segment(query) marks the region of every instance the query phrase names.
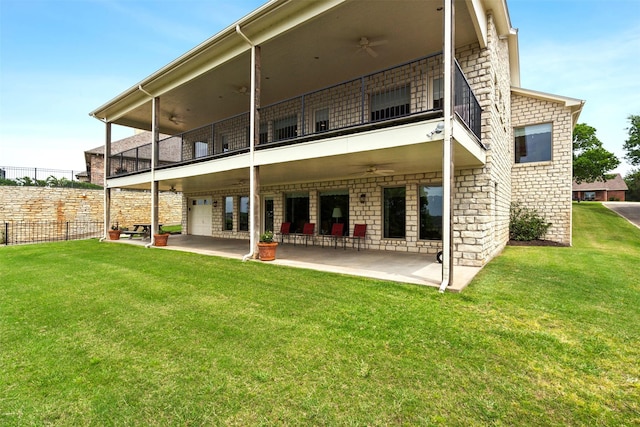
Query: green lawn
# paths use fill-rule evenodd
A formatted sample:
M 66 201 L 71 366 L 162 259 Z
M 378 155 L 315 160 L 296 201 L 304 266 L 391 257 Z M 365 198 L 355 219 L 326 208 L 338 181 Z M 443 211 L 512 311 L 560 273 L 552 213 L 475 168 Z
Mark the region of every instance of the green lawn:
M 490 263 L 463 293 L 438 293 L 436 289 L 198 255 L 92 241 L 68 242 L 0 248 L 0 425 L 446 425 L 639 425 L 640 421 L 640 231 L 595 202 L 574 205 L 574 247 L 507 247 L 502 255 Z

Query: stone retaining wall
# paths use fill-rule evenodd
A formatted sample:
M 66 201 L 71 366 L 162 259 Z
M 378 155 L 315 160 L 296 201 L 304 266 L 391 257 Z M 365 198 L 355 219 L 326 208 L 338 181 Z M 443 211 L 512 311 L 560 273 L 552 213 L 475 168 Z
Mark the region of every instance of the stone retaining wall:
M 29 222 L 42 221 L 74 222 L 103 221 L 103 205 L 104 194 L 102 190 L 13 186 L 0 186 L 0 222 L 19 221 Z M 112 190 L 111 223 L 129 227 L 135 223 L 150 223 L 150 193 L 142 191 L 126 191 Z M 168 192 L 159 194 L 159 221 L 164 224 L 180 224 L 182 219 L 182 194 Z

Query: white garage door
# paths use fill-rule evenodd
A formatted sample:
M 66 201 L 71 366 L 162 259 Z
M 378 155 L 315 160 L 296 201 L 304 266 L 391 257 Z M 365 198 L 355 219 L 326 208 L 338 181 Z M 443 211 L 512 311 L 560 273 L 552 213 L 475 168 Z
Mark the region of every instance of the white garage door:
M 188 234 L 195 235 L 211 236 L 212 230 L 212 208 L 211 197 L 206 198 L 195 198 L 189 199 L 188 218 L 189 230 Z

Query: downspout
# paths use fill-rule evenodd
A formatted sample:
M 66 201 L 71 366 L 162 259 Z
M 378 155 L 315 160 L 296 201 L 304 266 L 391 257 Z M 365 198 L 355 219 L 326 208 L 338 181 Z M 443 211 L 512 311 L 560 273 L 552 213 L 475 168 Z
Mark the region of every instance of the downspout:
M 250 252 L 243 256 L 242 261 L 244 262 L 253 257 L 255 249 L 255 235 L 254 230 L 255 224 L 255 220 L 254 216 L 256 207 L 254 201 L 255 190 L 254 186 L 255 178 L 255 163 L 254 156 L 255 134 L 255 119 L 256 85 L 256 58 L 255 45 L 241 30 L 239 25 L 236 25 L 236 31 L 251 47 L 251 79 L 250 121 L 250 131 L 249 140 L 250 148 L 249 152 L 250 172 L 250 193 L 249 197 L 250 203 L 249 210 Z
M 451 282 L 453 254 L 452 209 L 453 195 L 453 153 L 452 130 L 453 106 L 453 59 L 454 51 L 453 44 L 454 36 L 453 17 L 454 12 L 453 0 L 444 0 L 443 64 L 444 74 L 444 116 L 443 165 L 443 246 L 442 281 L 438 292 L 443 293 Z

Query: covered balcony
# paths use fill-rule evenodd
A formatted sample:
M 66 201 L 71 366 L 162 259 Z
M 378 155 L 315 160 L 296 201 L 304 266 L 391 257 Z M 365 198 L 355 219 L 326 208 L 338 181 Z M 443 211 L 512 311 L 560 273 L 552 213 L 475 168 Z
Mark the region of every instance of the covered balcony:
M 442 110 L 444 90 L 443 85 L 442 54 L 435 54 L 374 73 L 361 76 L 342 83 L 303 94 L 259 108 L 260 125 L 258 149 L 293 144 L 366 131 L 377 128 L 442 117 Z M 226 157 L 246 152 L 249 147 L 249 111 L 162 139 L 158 144 L 158 168 L 164 168 Z M 454 78 L 454 110 L 459 119 L 480 143 L 480 129 L 481 107 L 457 62 Z M 110 177 L 151 170 L 151 143 L 110 156 Z M 243 96 L 247 88 L 240 88 L 239 96 Z M 172 117 L 174 121 L 179 122 L 179 117 Z

